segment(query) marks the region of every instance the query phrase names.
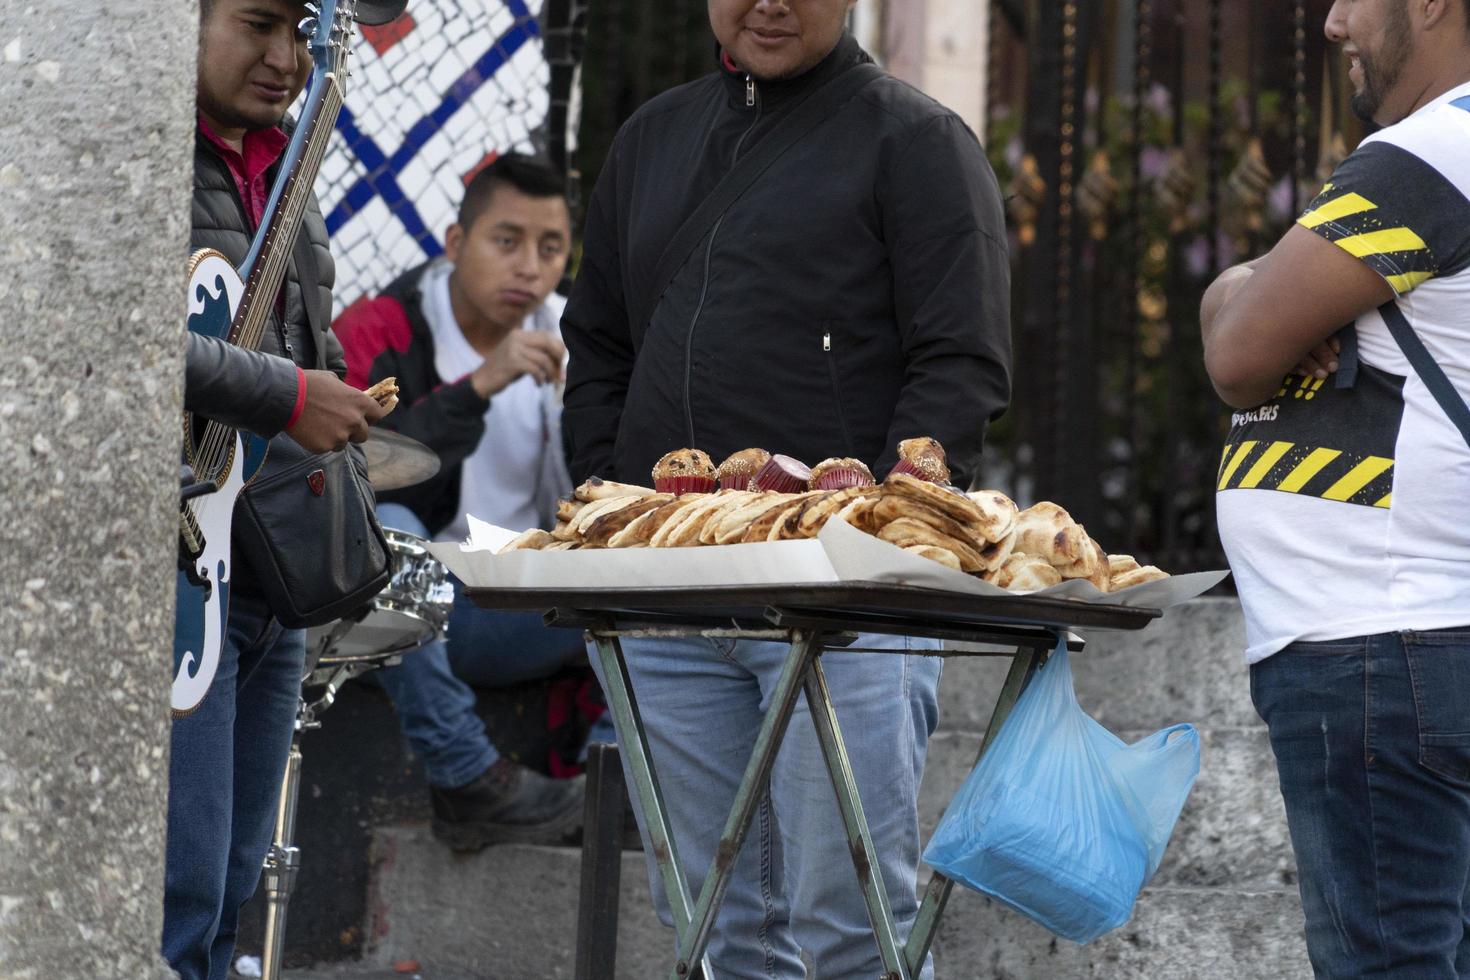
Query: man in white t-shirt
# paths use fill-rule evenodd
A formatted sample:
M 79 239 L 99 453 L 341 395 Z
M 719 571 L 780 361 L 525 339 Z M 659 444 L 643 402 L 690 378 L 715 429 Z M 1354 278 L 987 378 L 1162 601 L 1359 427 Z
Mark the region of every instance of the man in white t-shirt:
M 362 386 L 395 376 L 401 393 L 391 427 L 430 446 L 442 459 L 439 475 L 414 487 L 380 495 L 379 517 L 384 525 L 442 541 L 467 537 L 467 514 L 512 529 L 552 525 L 556 498 L 570 490 L 560 432 L 560 391 L 565 353 L 557 328 L 564 301 L 552 293 L 565 271 L 571 235 L 564 176 L 532 158 L 508 154 L 497 159 L 468 182 L 457 220 L 446 235 L 446 256 L 403 274 L 377 298 L 353 304 L 334 324 L 346 352 L 350 382 Z M 466 600 L 457 584 L 447 641 L 430 644 L 377 674 L 395 704 L 403 732 L 424 765 L 434 811 L 434 832 L 454 848 L 468 850 L 499 842 L 559 842 L 574 834 L 581 821 L 581 780 L 552 780 L 499 754 L 486 735 L 470 685 L 497 686 L 547 676 L 586 657 L 578 632 L 544 629 L 539 616 L 481 610 Z M 610 725 L 593 735 L 612 742 Z
M 1217 479 L 1219 528 L 1245 609 L 1253 701 L 1269 728 L 1298 864 L 1311 961 L 1318 977 L 1470 977 L 1470 445 L 1406 355 L 1387 326 L 1397 308 L 1448 379 L 1446 403 L 1470 400 L 1470 0 L 1337 0 L 1325 28 L 1349 59 L 1354 111 L 1380 128 L 1349 157 L 1278 245 L 1265 257 L 1223 273 L 1206 294 L 1201 314 L 1207 370 L 1220 396 L 1236 409 Z

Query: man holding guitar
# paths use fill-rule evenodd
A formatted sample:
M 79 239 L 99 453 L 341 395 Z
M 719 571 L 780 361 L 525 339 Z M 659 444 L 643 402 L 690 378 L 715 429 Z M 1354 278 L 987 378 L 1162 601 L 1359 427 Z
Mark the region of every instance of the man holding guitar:
M 214 249 L 236 269 L 254 262 L 257 270 L 275 260 L 284 272 L 280 287 L 260 299 L 269 316 L 257 342 L 239 345 L 195 332 L 189 333 L 185 408 L 198 416 L 268 438 L 283 433 L 311 452 L 324 452 L 362 441 L 384 410 L 374 398 L 343 383 L 346 363 L 329 328 L 333 267 L 324 224 L 313 197 L 299 221 L 284 221 L 285 259 L 251 251 L 256 227 L 271 220 L 266 204 L 289 137 L 280 125 L 308 78 L 313 64 L 302 36 L 310 10 L 295 0 L 202 0 L 197 85 L 198 106 L 191 247 Z M 261 572 L 238 562 L 228 569 L 228 612 L 213 678 L 203 677 L 201 692 L 180 703 L 177 681 L 171 748 L 163 955 L 185 980 L 225 980 L 234 948 L 238 910 L 255 890 L 270 840 L 280 783 L 291 739 L 304 659 L 304 630 L 282 628 L 263 595 Z M 322 546 L 324 529 L 304 520 L 301 526 L 269 529 L 303 550 Z M 358 19 L 384 22 L 402 10 L 400 3 L 357 3 Z M 314 164 L 302 171 L 309 187 Z

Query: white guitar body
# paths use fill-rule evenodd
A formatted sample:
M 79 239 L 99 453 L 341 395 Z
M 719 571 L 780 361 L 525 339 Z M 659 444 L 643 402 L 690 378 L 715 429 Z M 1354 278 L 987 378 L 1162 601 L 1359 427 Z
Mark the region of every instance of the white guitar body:
M 265 441 L 252 437 L 244 438 L 235 430 L 211 423 L 215 452 L 195 443 L 192 421 L 186 415 L 185 456 L 199 478 L 215 483 L 216 491 L 184 502 L 181 506 L 193 520 L 203 550 L 189 558 L 194 575 L 180 571 L 178 624 L 175 642 L 175 673 L 171 690 L 171 709 L 179 715 L 190 713 L 203 701 L 218 668 L 228 617 L 231 570 L 231 523 L 235 504 L 249 477 L 264 459 Z M 218 252 L 207 250 L 197 253 L 190 262 L 188 317 L 191 330 L 225 339 L 245 288 L 232 264 Z M 247 441 L 260 444 L 247 450 Z

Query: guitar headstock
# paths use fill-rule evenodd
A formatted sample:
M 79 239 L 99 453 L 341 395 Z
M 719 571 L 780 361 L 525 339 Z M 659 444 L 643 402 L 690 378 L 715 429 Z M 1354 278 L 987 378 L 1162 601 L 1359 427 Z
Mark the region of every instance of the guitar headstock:
M 336 74 L 340 85 L 343 78 L 347 58 L 351 50 L 351 38 L 355 31 L 353 26 L 357 0 L 313 0 L 304 5 L 308 15 L 298 25 L 298 30 L 306 39 L 316 72 Z

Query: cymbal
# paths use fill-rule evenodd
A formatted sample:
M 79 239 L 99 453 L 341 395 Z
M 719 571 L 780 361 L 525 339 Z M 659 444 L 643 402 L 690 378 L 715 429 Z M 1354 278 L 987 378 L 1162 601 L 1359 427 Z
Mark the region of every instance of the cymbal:
M 440 460 L 437 454 L 423 443 L 388 429 L 372 428 L 368 438 L 361 446 L 365 454 L 369 481 L 375 491 L 393 490 L 415 485 L 435 475 L 440 470 Z

